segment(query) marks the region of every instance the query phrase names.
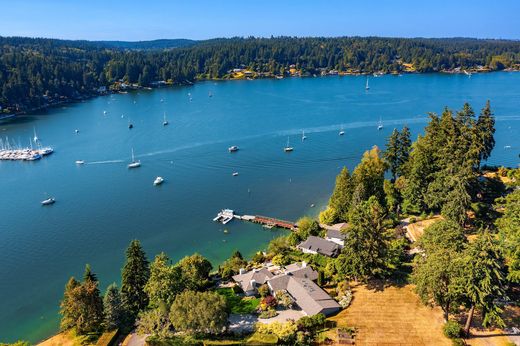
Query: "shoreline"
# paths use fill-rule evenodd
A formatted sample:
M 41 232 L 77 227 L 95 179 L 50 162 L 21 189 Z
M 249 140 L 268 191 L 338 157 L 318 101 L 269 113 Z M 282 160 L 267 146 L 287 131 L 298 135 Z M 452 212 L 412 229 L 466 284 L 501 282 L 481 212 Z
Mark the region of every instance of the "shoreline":
M 75 104 L 98 97 L 106 96 L 116 94 L 125 94 L 136 91 L 143 90 L 152 91 L 156 89 L 188 86 L 192 86 L 199 82 L 237 81 L 247 80 L 252 81 L 263 79 L 310 78 L 357 76 L 373 76 L 373 78 L 377 78 L 388 75 L 394 76 L 411 75 L 441 74 L 448 75 L 467 75 L 466 70 L 460 70 L 456 71 L 450 70 L 442 70 L 444 71 L 422 72 L 413 71 L 393 72 L 342 72 L 336 71 L 336 73 L 328 73 L 321 75 L 303 74 L 299 74 L 284 76 L 275 75 L 269 76 L 233 78 L 197 78 L 193 81 L 185 81 L 181 83 L 161 84 L 157 86 L 140 86 L 132 85 L 131 87 L 123 89 L 111 90 L 99 93 L 85 94 L 78 97 L 54 102 L 45 105 L 14 113 L 4 115 L 0 115 L 0 122 L 8 122 L 21 116 L 27 116 L 39 111 L 44 111 L 64 105 Z M 469 77 L 474 74 L 510 72 L 520 72 L 520 70 L 510 68 L 502 70 L 469 70 Z

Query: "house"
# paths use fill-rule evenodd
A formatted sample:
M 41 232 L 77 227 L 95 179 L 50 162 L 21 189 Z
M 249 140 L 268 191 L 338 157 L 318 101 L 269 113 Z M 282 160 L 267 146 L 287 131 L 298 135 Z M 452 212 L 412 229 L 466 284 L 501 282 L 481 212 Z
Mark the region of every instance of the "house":
M 326 234 L 325 239 L 331 242 L 333 242 L 341 246 L 342 247 L 344 246 L 344 242 L 346 238 L 346 234 L 341 231 L 337 230 L 330 229 L 326 231 Z
M 261 269 L 254 269 L 250 271 L 246 272 L 242 269 L 240 269 L 240 273 L 232 277 L 235 282 L 237 282 L 247 296 L 255 295 L 258 287 L 266 283 L 268 279 L 272 278 L 274 276 L 266 267 Z
M 331 241 L 326 240 L 326 239 L 314 236 L 309 236 L 306 240 L 298 245 L 296 247 L 305 253 L 317 254 L 321 254 L 330 257 L 335 257 L 339 254 L 340 250 L 340 246 L 336 243 Z
M 242 272 L 238 275 L 232 276 L 248 296 L 256 293 L 259 286 L 265 282 L 268 286 L 271 294 L 275 297 L 277 292 L 282 291 L 290 295 L 293 300 L 301 309 L 303 313 L 310 316 L 322 313 L 327 316 L 340 310 L 341 306 L 314 282 L 318 277 L 318 273 L 304 262 L 289 264 L 276 275 L 272 274 L 266 267 L 259 270 L 254 270 L 247 272 Z

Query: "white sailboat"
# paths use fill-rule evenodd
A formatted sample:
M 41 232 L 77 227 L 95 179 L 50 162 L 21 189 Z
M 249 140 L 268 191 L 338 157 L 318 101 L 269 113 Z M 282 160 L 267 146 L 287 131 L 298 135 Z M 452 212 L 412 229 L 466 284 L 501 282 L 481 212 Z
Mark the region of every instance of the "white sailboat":
M 345 132 L 344 133 L 343 126 L 340 127 L 339 135 L 342 136 L 343 136 Z
M 136 161 L 134 155 L 134 151 L 132 147 L 132 160 L 130 164 L 128 164 L 128 168 L 135 168 L 140 167 L 141 164 L 140 161 Z
M 290 143 L 289 141 L 289 137 L 288 135 L 287 142 L 287 143 L 284 149 L 285 152 L 292 152 L 294 150 L 293 147 L 291 147 L 289 143 Z
M 302 131 L 302 141 L 305 140 L 306 140 L 307 136 L 306 138 L 304 131 Z
M 369 79 L 367 76 L 365 89 L 368 90 L 370 89 L 369 84 Z
M 42 201 L 41 200 L 41 205 L 46 206 L 46 205 L 50 205 L 55 203 L 55 199 L 56 198 L 50 197 L 46 199 Z
M 164 113 L 163 122 L 163 126 L 165 126 L 169 124 L 168 120 L 167 122 L 165 111 Z
M 383 128 L 383 124 L 381 118 L 380 116 L 380 118 L 377 129 L 380 130 L 384 129 Z
M 34 132 L 34 136 L 33 139 L 35 143 L 39 141 L 39 139 L 36 133 L 35 127 L 33 127 Z

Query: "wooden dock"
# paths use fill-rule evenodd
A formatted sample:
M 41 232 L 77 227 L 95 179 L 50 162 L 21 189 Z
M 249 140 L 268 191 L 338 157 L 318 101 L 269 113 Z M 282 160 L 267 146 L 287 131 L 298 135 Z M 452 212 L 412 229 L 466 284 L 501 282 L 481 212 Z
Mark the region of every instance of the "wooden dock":
M 270 228 L 275 227 L 293 230 L 297 229 L 297 225 L 293 222 L 278 219 L 264 216 L 260 216 L 256 215 L 252 221 L 251 219 L 252 222 L 261 224 L 266 226 Z

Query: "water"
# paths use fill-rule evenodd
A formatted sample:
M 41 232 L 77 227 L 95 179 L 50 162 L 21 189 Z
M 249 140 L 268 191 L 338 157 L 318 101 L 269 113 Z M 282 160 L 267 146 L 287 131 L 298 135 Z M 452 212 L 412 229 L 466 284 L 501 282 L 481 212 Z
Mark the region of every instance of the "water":
M 174 261 L 197 250 L 217 265 L 237 249 L 249 257 L 283 231 L 269 231 L 259 226 L 236 221 L 224 226 L 210 221 L 220 209 L 231 208 L 245 214 L 260 214 L 293 220 L 305 214 L 316 215 L 326 203 L 340 168 L 345 165 L 351 169 L 358 163 L 363 152 L 375 145 L 382 147 L 394 127 L 410 126 L 415 137 L 427 122 L 426 111 L 441 112 L 444 106 L 460 108 L 466 100 L 479 110 L 489 98 L 497 118 L 496 146 L 489 163 L 517 166 L 520 143 L 520 73 L 492 73 L 472 76 L 424 75 L 386 76 L 371 79 L 369 92 L 364 91 L 365 77 L 342 77 L 198 83 L 194 86 L 163 89 L 102 97 L 0 124 L 0 135 L 27 146 L 35 128 L 42 142 L 55 148 L 54 154 L 38 162 L 0 162 L 0 195 L 0 341 L 13 341 L 20 338 L 37 341 L 55 333 L 59 325 L 58 305 L 67 279 L 72 275 L 81 276 L 85 264 L 89 262 L 101 280 L 102 289 L 112 282 L 119 282 L 125 249 L 132 238 L 140 239 L 150 259 L 160 251 L 165 251 Z M 130 160 L 131 147 L 143 166 L 130 171 L 126 166 Z M 49 194 L 58 200 L 54 206 L 43 207 L 39 204 Z M 163 185 L 154 188 L 153 181 L 159 175 L 167 179 Z M 282 151 L 289 135 L 294 153 Z M 226 148 L 238 144 L 240 151 L 231 155 Z M 381 116 L 385 127 L 377 132 L 377 124 Z M 164 111 L 171 124 L 162 127 Z M 76 166 L 75 160 L 86 160 L 86 165 Z M 337 136 L 341 126 L 345 131 L 345 136 Z M 303 129 L 308 140 L 300 141 Z M 134 124 L 133 130 L 128 129 L 129 120 Z

